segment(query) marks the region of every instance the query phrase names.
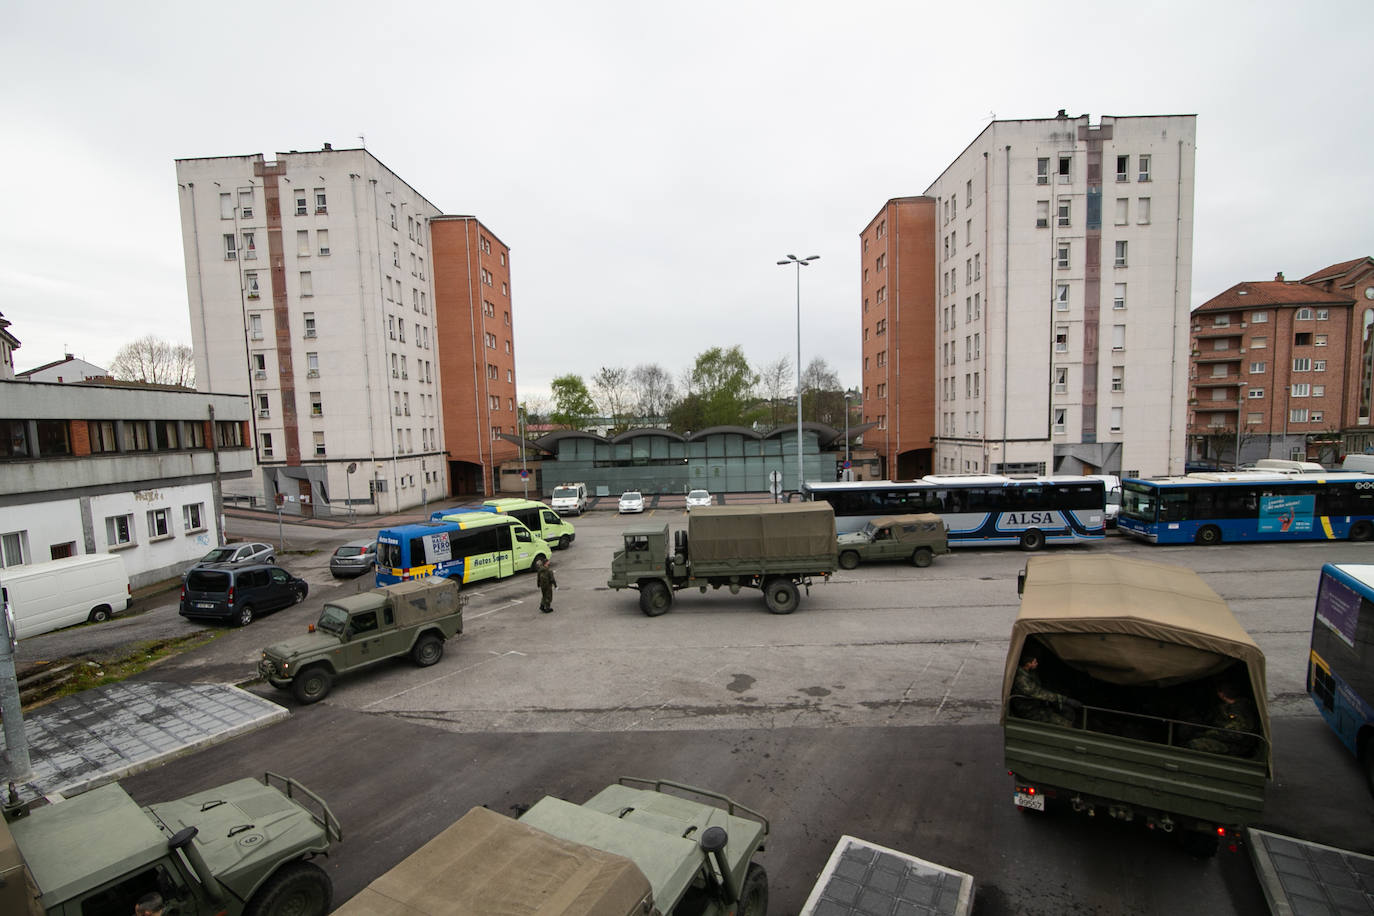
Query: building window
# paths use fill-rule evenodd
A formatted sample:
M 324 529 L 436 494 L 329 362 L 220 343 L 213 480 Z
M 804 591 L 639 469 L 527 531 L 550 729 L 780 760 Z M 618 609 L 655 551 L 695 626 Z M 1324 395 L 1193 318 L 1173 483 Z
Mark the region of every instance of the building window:
M 1115 243 L 1115 259 L 1114 266 L 1119 267 L 1127 267 L 1127 246 L 1128 244 L 1126 240 L 1117 240 Z
M 1060 227 L 1067 227 L 1071 226 L 1071 199 L 1067 198 L 1061 198 L 1058 200 L 1057 213 L 1057 225 Z
M 87 426 L 91 453 L 114 453 L 119 451 L 116 429 L 114 421 L 88 421 Z
M 1310 422 L 1317 423 L 1322 422 L 1324 418 L 1324 413 L 1320 410 L 1312 410 L 1310 416 Z
M 399 247 L 399 243 L 393 243 L 393 266 L 400 268 Z M 398 282 L 398 288 L 399 286 L 399 280 Z
M 234 219 L 234 208 L 231 194 L 226 192 L 219 195 L 220 207 L 220 219 Z
M 183 526 L 186 533 L 205 530 L 203 507 L 202 503 L 183 505 Z
M 1127 198 L 1117 198 L 1115 202 L 1114 219 L 1114 223 L 1119 226 L 1128 224 L 1128 211 L 1129 203 Z
M 1120 351 L 1125 349 L 1125 338 L 1126 326 L 1123 324 L 1116 324 L 1112 326 L 1112 349 L 1115 351 Z
M 886 350 L 876 353 L 876 365 L 879 369 L 886 365 Z
M 1317 347 L 1323 347 L 1327 346 L 1328 335 L 1324 334 L 1315 334 L 1313 338 L 1313 345 Z
M 1268 313 L 1263 311 L 1251 312 L 1250 319 L 1251 323 L 1266 323 L 1268 320 Z
M 294 194 L 295 202 L 295 211 L 296 215 L 307 215 L 308 210 L 306 190 L 302 189 L 297 189 Z
M 317 352 L 307 352 L 306 356 L 307 360 L 307 377 L 319 377 L 319 361 Z
M 1312 397 L 1325 397 L 1325 385 L 1311 385 Z
M 977 252 L 974 256 L 974 279 L 977 280 L 981 279 L 981 254 Z
M 1137 205 L 1137 223 L 1140 225 L 1148 225 L 1151 221 L 1151 199 L 1147 197 L 1138 198 Z
M 1116 158 L 1116 182 L 1127 182 L 1129 179 L 1129 155 L 1118 155 Z
M 224 258 L 227 260 L 237 260 L 237 243 L 236 236 L 231 233 L 223 234 L 224 252 Z
M 315 209 L 315 214 L 323 214 L 327 213 L 327 199 L 325 189 L 321 188 L 314 189 Z
M 329 233 L 327 229 L 321 229 L 317 231 L 317 242 L 319 255 L 324 256 L 330 255 Z
M 160 508 L 147 511 L 147 522 L 150 541 L 171 537 L 169 517 L 169 510 L 165 508 Z
M 1247 412 L 1247 425 L 1258 425 L 1262 423 L 1263 414 L 1259 412 Z
M 1067 410 L 1064 408 L 1054 408 L 1053 418 L 1054 426 L 1054 432 L 1059 433 L 1064 433 L 1066 428 Z
M 1289 412 L 1289 421 L 1295 423 L 1302 423 L 1309 422 L 1309 410 L 1306 408 L 1292 408 Z
M 1112 366 L 1111 389 L 1114 392 L 1120 392 L 1124 391 L 1124 366 Z
M 1061 394 L 1067 393 L 1068 387 L 1068 367 L 1055 367 L 1054 393 Z
M 1056 309 L 1061 311 L 1068 310 L 1069 306 L 1069 284 L 1065 283 L 1061 283 L 1056 285 L 1056 292 L 1055 301 Z
M 1252 339 L 1250 346 L 1253 349 L 1261 349 L 1267 347 L 1267 337 L 1259 336 Z
M 28 544 L 28 530 L 0 534 L 0 567 L 8 567 L 22 565 L 27 562 L 29 557 Z
M 264 432 L 260 434 L 261 453 L 263 458 L 271 458 L 274 456 L 273 447 L 273 441 L 272 434 L 268 432 Z
M 1036 183 L 1039 185 L 1045 185 L 1049 184 L 1049 174 L 1050 160 L 1047 158 L 1037 158 L 1037 173 Z
M 1329 320 L 1329 309 L 1316 309 L 1315 312 L 1316 320 L 1321 321 Z
M 1068 269 L 1070 261 L 1070 246 L 1068 242 L 1060 242 L 1057 247 L 1057 255 L 1056 259 L 1057 267 L 1061 269 Z
M 245 273 L 245 283 L 246 297 L 251 300 L 256 300 L 260 298 L 260 289 L 258 275 L 257 271 L 250 271 Z
M 1304 372 L 1311 371 L 1311 359 L 1306 357 L 1293 358 L 1292 367 L 1292 371 L 1297 372 Z
M 310 255 L 309 234 L 309 230 L 297 230 L 296 234 L 297 242 L 297 257 L 307 257 Z
M 326 450 L 324 433 L 319 431 L 313 432 L 313 453 L 315 457 L 322 457 L 326 456 Z
M 1068 348 L 1068 325 L 1064 324 L 1056 325 L 1055 340 L 1055 351 L 1060 353 L 1067 352 Z
M 311 271 L 301 271 L 299 275 L 300 283 L 300 297 L 309 297 L 313 296 L 313 283 Z
M 1071 169 L 1072 155 L 1062 154 L 1058 157 L 1058 184 L 1070 184 L 1072 180 Z
M 112 547 L 121 546 L 128 546 L 134 544 L 133 533 L 133 514 L 124 515 L 107 517 L 105 521 L 107 544 Z
M 1259 361 L 1255 362 L 1251 362 L 1249 368 L 1249 374 L 1255 375 L 1256 374 L 1263 374 L 1266 370 L 1266 363 L 1263 361 Z
M 406 341 L 405 330 L 405 324 L 404 319 L 398 319 L 397 323 L 398 337 L 398 341 L 403 343 Z
M 244 259 L 256 259 L 255 233 L 251 232 L 244 232 L 242 249 Z
M 972 206 L 973 198 L 973 183 L 971 179 L 966 182 L 966 206 Z
M 1036 202 L 1036 228 L 1047 228 L 1049 224 L 1049 200 L 1042 200 Z
M 270 418 L 270 405 L 269 396 L 265 393 L 261 393 L 257 395 L 258 405 L 258 414 L 259 418 L 264 419 Z
M 1213 317 L 1213 327 L 1230 327 L 1230 315 L 1217 315 Z
M 1264 389 L 1252 387 L 1248 391 L 1248 399 L 1262 399 L 1264 396 Z
M 1142 153 L 1139 157 L 1139 173 L 1138 180 L 1141 182 L 1147 182 L 1151 181 L 1151 155 Z
M 1297 383 L 1290 386 L 1290 395 L 1293 397 L 1310 397 L 1311 387 L 1309 383 Z
M 311 415 L 316 417 L 323 416 L 322 396 L 320 391 L 310 391 L 309 395 L 311 407 Z
M 485 332 L 485 338 L 486 346 L 491 349 L 497 349 L 497 340 L 495 334 L 490 332 Z
M 253 218 L 253 190 L 239 190 L 240 210 L 241 219 L 249 219 Z
M 1327 367 L 1327 361 L 1323 359 L 1314 359 L 1312 362 L 1312 371 L 1317 372 L 1325 371 Z
M 1312 334 L 1309 332 L 1299 332 L 1294 334 L 1294 346 L 1310 346 L 1312 343 Z
M 1116 433 L 1122 431 L 1124 409 L 1121 407 L 1111 407 L 1110 414 L 1109 428 L 1111 432 Z

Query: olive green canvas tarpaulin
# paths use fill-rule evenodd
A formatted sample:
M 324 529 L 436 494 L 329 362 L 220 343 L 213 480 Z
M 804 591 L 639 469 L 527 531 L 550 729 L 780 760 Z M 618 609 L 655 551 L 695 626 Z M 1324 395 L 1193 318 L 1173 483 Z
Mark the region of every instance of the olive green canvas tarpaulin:
M 693 563 L 717 564 L 740 558 L 796 561 L 804 558 L 835 556 L 837 542 L 833 510 L 827 502 L 806 502 L 731 507 L 727 506 L 694 508 L 689 513 L 689 547 Z

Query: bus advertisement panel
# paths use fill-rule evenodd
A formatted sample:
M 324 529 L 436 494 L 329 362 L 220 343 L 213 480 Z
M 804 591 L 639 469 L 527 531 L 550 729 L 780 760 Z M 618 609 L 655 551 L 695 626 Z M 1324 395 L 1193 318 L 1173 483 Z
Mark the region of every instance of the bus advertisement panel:
M 1251 471 L 1197 473 L 1180 477 L 1124 480 L 1118 526 L 1125 533 L 1158 544 L 1244 542 L 1271 540 L 1368 540 L 1374 536 L 1374 476 L 1356 472 L 1288 473 L 1255 470 Z
M 1370 790 L 1374 794 L 1374 691 L 1374 564 L 1325 564 L 1322 569 L 1312 628 L 1307 688 L 1320 713 L 1345 746 L 1359 761 Z
M 430 521 L 380 530 L 377 540 L 376 584 L 380 586 L 424 576 L 456 578 L 465 583 L 491 578 L 501 578 L 538 566 L 549 559 L 552 551 L 544 540 L 534 535 L 519 519 L 488 512 L 465 512 Z
M 905 482 L 880 481 L 807 483 L 803 489 L 803 498 L 831 503 L 839 534 L 862 530 L 875 516 L 938 513 L 949 528 L 949 546 L 1018 545 L 1030 551 L 1051 544 L 1099 540 L 1105 537 L 1105 483 L 1100 479 L 1071 476 L 1012 478 L 996 475 L 928 475 L 919 481 Z

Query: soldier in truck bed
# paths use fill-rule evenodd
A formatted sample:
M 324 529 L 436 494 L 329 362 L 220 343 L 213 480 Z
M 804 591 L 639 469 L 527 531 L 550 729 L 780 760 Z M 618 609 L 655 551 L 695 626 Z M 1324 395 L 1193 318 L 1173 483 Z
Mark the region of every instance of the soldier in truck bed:
M 1245 757 L 1253 752 L 1258 721 L 1254 706 L 1234 684 L 1222 681 L 1216 685 L 1216 701 L 1204 723 L 1208 728 L 1186 742 L 1186 747 L 1211 753 Z
M 1012 690 L 1013 697 L 1012 712 L 1020 718 L 1068 727 L 1075 727 L 1075 717 L 1065 710 L 1075 713 L 1082 708 L 1081 702 L 1043 686 L 1037 671 L 1039 664 L 1038 654 L 1029 651 L 1023 656 L 1015 677 Z

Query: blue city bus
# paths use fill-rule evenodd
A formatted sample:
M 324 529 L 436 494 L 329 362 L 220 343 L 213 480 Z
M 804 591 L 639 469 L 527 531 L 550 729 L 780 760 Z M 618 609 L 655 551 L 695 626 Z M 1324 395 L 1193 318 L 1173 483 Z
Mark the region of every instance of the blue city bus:
M 1032 551 L 1045 545 L 1096 541 L 1105 538 L 1105 488 L 1101 479 L 1070 476 L 1019 478 L 990 475 L 930 475 L 912 482 L 871 481 L 807 483 L 803 487 L 803 499 L 829 502 L 835 511 L 837 534 L 861 530 L 873 517 L 927 512 L 939 514 L 949 528 L 949 546 L 1017 545 Z
M 1308 672 L 1308 691 L 1324 719 L 1359 762 L 1370 791 L 1374 793 L 1374 680 L 1374 564 L 1325 564 L 1322 568 L 1313 621 Z
M 513 516 L 488 512 L 465 512 L 434 520 L 380 530 L 377 539 L 376 583 L 380 586 L 426 576 L 457 578 L 465 584 L 487 578 L 503 578 L 547 562 L 551 554 L 550 546 Z
M 1122 532 L 1158 544 L 1312 540 L 1369 540 L 1374 534 L 1374 475 L 1357 472 L 1286 473 L 1254 471 L 1196 473 L 1180 477 L 1124 480 L 1117 526 Z

